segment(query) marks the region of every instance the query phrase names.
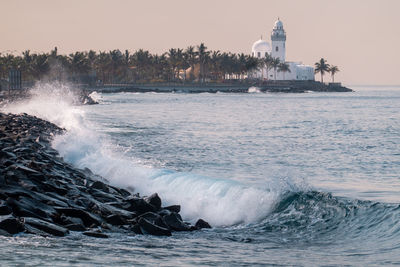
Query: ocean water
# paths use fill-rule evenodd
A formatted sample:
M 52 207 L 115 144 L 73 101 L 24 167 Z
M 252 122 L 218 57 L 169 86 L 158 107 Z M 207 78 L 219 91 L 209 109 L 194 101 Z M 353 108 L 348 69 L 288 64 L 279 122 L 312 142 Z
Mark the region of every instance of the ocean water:
M 157 266 L 255 266 L 275 265 L 286 266 L 399 265 L 400 259 L 400 87 L 354 86 L 354 93 L 270 94 L 266 93 L 230 94 L 140 93 L 94 94 L 101 104 L 90 106 L 76 106 L 72 104 L 74 96 L 65 85 L 38 85 L 31 100 L 7 106 L 3 110 L 16 113 L 25 112 L 44 118 L 66 128 L 69 132 L 55 138 L 53 145 L 65 160 L 81 168 L 86 167 L 108 179 L 112 184 L 132 189 L 144 195 L 158 192 L 165 204 L 181 204 L 183 218 L 191 223 L 202 217 L 212 225 L 213 229 L 189 233 L 174 233 L 172 237 L 132 236 L 113 234 L 110 239 L 100 240 L 75 233 L 63 238 L 46 238 L 21 234 L 11 238 L 0 237 L 0 265 L 41 266 L 134 266 L 138 265 Z

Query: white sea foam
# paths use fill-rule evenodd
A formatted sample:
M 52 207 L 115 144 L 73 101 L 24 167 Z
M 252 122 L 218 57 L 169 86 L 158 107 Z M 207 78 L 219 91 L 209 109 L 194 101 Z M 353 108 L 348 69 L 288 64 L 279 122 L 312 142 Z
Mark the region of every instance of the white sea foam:
M 196 175 L 191 173 L 183 173 L 140 165 L 139 160 L 125 156 L 116 145 L 112 144 L 106 136 L 95 132 L 85 118 L 85 114 L 78 106 L 74 106 L 74 96 L 67 86 L 46 84 L 37 86 L 32 92 L 32 98 L 16 104 L 6 106 L 3 111 L 15 113 L 25 112 L 50 121 L 68 130 L 66 134 L 56 137 L 53 143 L 54 148 L 58 150 L 65 160 L 81 168 L 86 167 L 109 180 L 111 184 L 124 187 L 132 187 L 144 196 L 156 192 L 162 197 L 164 205 L 179 204 L 183 207 L 181 213 L 185 219 L 193 221 L 199 218 L 203 218 L 215 226 L 223 226 L 241 223 L 251 223 L 260 220 L 270 213 L 281 192 L 286 188 L 264 189 L 259 189 L 226 179 L 218 179 Z

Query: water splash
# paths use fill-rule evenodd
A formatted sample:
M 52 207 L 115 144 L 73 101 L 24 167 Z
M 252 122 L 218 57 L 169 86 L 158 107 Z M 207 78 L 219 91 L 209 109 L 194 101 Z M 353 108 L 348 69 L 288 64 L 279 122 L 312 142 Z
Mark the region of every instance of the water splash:
M 136 192 L 146 195 L 156 192 L 160 194 L 166 205 L 179 204 L 183 207 L 181 212 L 184 218 L 191 221 L 202 218 L 217 226 L 223 226 L 243 223 L 247 224 L 261 220 L 270 213 L 282 192 L 287 191 L 288 188 L 272 185 L 262 189 L 249 186 L 235 181 L 201 176 L 190 173 L 185 173 L 162 169 L 157 169 L 140 164 L 140 160 L 126 156 L 122 153 L 118 146 L 109 141 L 106 135 L 95 132 L 91 126 L 85 119 L 85 114 L 79 106 L 74 105 L 77 97 L 69 86 L 61 84 L 38 84 L 31 92 L 31 98 L 5 107 L 5 112 L 19 113 L 23 112 L 43 118 L 67 129 L 67 133 L 54 139 L 53 145 L 65 160 L 81 168 L 88 167 L 95 173 L 101 175 L 115 185 L 130 188 L 135 188 Z

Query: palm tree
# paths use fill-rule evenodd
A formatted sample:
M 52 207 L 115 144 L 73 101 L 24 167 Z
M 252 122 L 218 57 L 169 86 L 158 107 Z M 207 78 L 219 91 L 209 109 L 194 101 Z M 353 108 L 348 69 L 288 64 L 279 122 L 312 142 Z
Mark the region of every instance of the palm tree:
M 287 72 L 291 72 L 290 68 L 288 63 L 284 62 L 283 62 L 281 63 L 280 63 L 278 67 L 278 71 L 283 72 L 283 80 L 285 80 L 285 73 Z
M 332 83 L 334 83 L 334 75 L 338 72 L 340 71 L 337 66 L 331 66 L 329 69 L 329 71 L 331 75 L 332 79 Z
M 265 63 L 267 78 L 268 81 L 269 79 L 269 71 L 272 67 L 272 64 L 273 58 L 270 54 L 266 54 L 266 57 L 264 58 L 263 59 Z
M 265 58 L 256 58 L 258 61 L 258 69 L 256 69 L 261 71 L 261 77 L 263 81 L 264 79 L 264 68 L 266 67 L 266 63 Z
M 185 51 L 185 58 L 187 63 L 190 67 L 189 80 L 194 80 L 194 67 L 197 62 L 197 53 L 194 46 L 189 46 Z
M 276 75 L 278 66 L 279 68 L 280 63 L 281 63 L 279 58 L 278 57 L 276 58 L 272 58 L 271 62 L 271 66 L 274 70 L 274 79 L 276 82 Z
M 323 83 L 323 75 L 326 73 L 324 72 L 329 72 L 330 68 L 330 66 L 324 58 L 321 58 L 320 61 L 315 63 L 315 73 L 321 73 L 321 83 Z
M 203 44 L 205 43 L 201 43 L 198 47 L 197 45 L 198 52 L 197 50 L 198 59 L 200 64 L 200 77 L 199 77 L 201 82 L 204 82 L 205 78 L 205 68 L 207 61 L 208 63 L 209 51 L 205 51 L 207 50 L 207 47 Z

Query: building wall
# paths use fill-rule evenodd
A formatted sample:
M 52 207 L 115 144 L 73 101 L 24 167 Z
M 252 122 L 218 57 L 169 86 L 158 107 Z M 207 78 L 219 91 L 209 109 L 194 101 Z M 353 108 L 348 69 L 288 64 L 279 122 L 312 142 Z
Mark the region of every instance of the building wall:
M 298 62 L 285 62 L 290 65 L 289 66 L 290 72 L 285 72 L 285 73 L 277 71 L 276 74 L 276 80 L 314 80 L 314 68 L 310 66 L 304 65 Z M 275 75 L 274 69 L 270 69 L 268 72 L 266 68 L 265 68 L 261 71 L 262 70 L 252 72 L 249 76 L 252 78 L 254 78 L 262 80 L 274 80 L 274 73 Z
M 285 54 L 286 54 L 285 41 L 272 41 L 271 46 L 272 46 L 271 51 L 271 53 L 272 57 L 277 58 L 279 58 L 281 62 L 285 62 L 286 61 Z

